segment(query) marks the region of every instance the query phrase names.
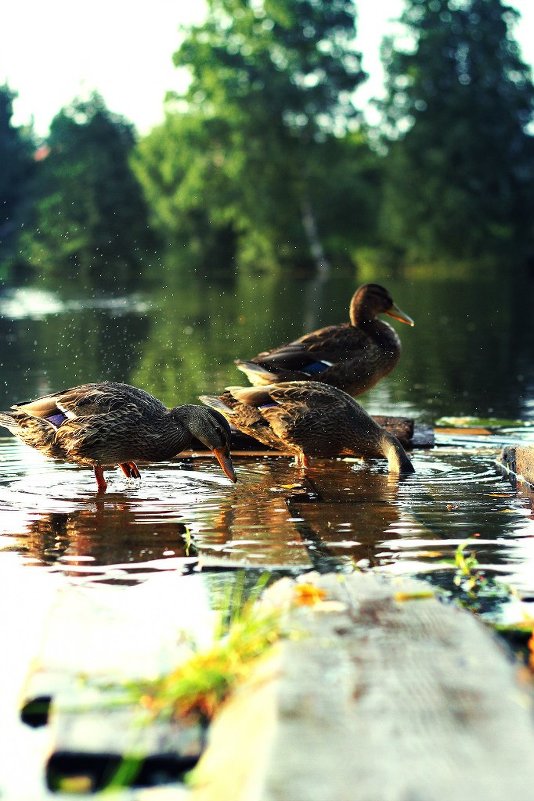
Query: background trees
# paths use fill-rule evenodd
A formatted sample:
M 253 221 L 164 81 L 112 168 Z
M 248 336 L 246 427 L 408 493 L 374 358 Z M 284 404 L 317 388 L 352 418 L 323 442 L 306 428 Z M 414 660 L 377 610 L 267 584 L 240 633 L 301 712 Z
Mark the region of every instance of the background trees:
M 336 148 L 335 138 L 343 135 L 356 115 L 352 93 L 364 78 L 358 53 L 354 50 L 355 6 L 352 0 L 331 0 L 327 3 L 312 0 L 209 0 L 207 22 L 189 29 L 174 57 L 175 65 L 189 69 L 192 79 L 184 98 L 186 111 L 207 134 L 189 164 L 185 181 L 189 186 L 192 174 L 211 173 L 206 185 L 213 189 L 210 220 L 215 227 L 233 230 L 239 262 L 258 265 L 289 264 L 312 268 L 328 232 L 321 229 L 321 208 L 329 204 L 325 194 L 331 170 L 339 168 L 339 158 L 351 147 L 350 139 L 344 148 Z M 358 207 L 362 201 L 362 192 L 355 186 Z M 364 149 L 360 139 L 354 153 Z
M 386 241 L 405 250 L 408 260 L 420 258 L 472 258 L 484 254 L 523 249 L 532 233 L 534 170 L 532 137 L 526 131 L 532 117 L 534 93 L 530 71 L 520 58 L 510 32 L 517 14 L 498 0 L 470 0 L 460 3 L 449 0 L 407 0 L 402 20 L 414 44 L 413 50 L 397 49 L 391 40 L 384 47 L 388 94 L 384 109 L 388 144 L 382 226 Z
M 35 148 L 30 131 L 12 125 L 13 101 L 16 95 L 4 84 L 0 89 L 0 278 L 15 260 L 15 251 L 17 236 L 20 228 L 27 216 L 31 180 L 34 166 L 33 153 Z
M 37 178 L 34 224 L 22 239 L 22 249 L 30 263 L 46 273 L 67 278 L 75 276 L 89 285 L 124 285 L 131 276 L 139 272 L 144 252 L 151 243 L 145 200 L 129 164 L 129 157 L 134 144 L 133 126 L 107 110 L 101 97 L 94 93 L 88 101 L 77 101 L 54 117 L 48 140 L 48 156 L 40 163 Z
M 235 275 L 236 271 L 290 269 L 305 275 L 329 265 L 369 266 L 443 262 L 534 257 L 534 143 L 530 131 L 534 94 L 530 71 L 521 60 L 512 33 L 516 14 L 499 0 L 405 0 L 404 32 L 383 45 L 387 82 L 382 121 L 372 129 L 362 121 L 353 95 L 366 77 L 355 45 L 357 0 L 208 0 L 206 21 L 186 29 L 173 61 L 190 76 L 187 91 L 169 98 L 164 121 L 136 143 L 132 126 L 108 110 L 98 95 L 74 103 L 55 117 L 45 146 L 37 149 L 28 133 L 11 125 L 12 92 L 0 87 L 0 237 L 16 257 L 49 275 L 77 276 L 89 284 L 122 285 L 141 271 L 145 252 L 155 246 L 147 221 L 165 252 L 160 261 L 183 273 Z

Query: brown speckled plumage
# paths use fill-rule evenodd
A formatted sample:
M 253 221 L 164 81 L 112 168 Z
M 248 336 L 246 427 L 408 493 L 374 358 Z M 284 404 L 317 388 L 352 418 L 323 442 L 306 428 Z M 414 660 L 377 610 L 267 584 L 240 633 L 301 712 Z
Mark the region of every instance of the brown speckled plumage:
M 326 327 L 313 332 L 285 345 L 261 353 L 248 361 L 237 360 L 236 365 L 255 386 L 298 380 L 312 380 L 338 387 L 354 396 L 361 394 L 369 389 L 394 368 L 399 358 L 401 349 L 400 339 L 392 327 L 376 317 L 383 312 L 403 322 L 413 325 L 413 321 L 395 305 L 387 290 L 376 284 L 364 284 L 357 289 L 350 303 L 350 323 Z
M 276 384 L 262 387 L 230 387 L 219 397 L 201 396 L 201 400 L 224 414 L 228 421 L 241 431 L 271 447 L 291 451 L 297 458 L 297 462 L 306 465 L 309 457 L 331 457 L 349 455 L 366 458 L 387 457 L 390 472 L 407 473 L 414 472 L 413 466 L 398 440 L 378 425 L 350 395 L 334 387 L 311 381 L 300 381 Z
M 235 480 L 229 452 L 230 428 L 222 415 L 198 405 L 185 405 L 169 409 L 156 398 L 143 390 L 122 383 L 103 382 L 82 385 L 42 397 L 30 402 L 15 404 L 10 411 L 0 413 L 0 426 L 7 428 L 24 442 L 51 457 L 94 468 L 99 490 L 105 491 L 106 483 L 103 477 L 103 468 L 119 465 L 126 476 L 140 477 L 136 462 L 149 463 L 171 459 L 187 447 L 195 436 L 211 449 L 228 477 Z

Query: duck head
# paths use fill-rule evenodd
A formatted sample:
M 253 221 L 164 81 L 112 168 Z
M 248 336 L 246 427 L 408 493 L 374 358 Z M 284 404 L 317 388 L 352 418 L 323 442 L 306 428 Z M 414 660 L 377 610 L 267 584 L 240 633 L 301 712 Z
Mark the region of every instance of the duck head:
M 350 317 L 352 325 L 357 326 L 364 322 L 369 322 L 374 319 L 377 315 L 383 313 L 411 326 L 414 326 L 414 321 L 395 304 L 388 290 L 382 286 L 377 284 L 369 283 L 359 287 L 353 296 L 350 307 Z
M 230 426 L 222 414 L 213 409 L 197 405 L 185 405 L 171 410 L 171 415 L 187 428 L 191 436 L 197 439 L 212 451 L 225 475 L 233 482 L 238 481 L 232 462 L 230 452 L 230 443 L 231 431 Z

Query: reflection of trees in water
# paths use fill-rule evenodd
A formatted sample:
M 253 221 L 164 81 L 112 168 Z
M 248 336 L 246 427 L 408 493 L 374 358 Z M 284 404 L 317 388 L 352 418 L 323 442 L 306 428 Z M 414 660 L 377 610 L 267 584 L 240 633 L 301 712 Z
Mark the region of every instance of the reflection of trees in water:
M 155 296 L 151 330 L 145 346 L 139 368 L 132 374 L 132 382 L 149 389 L 170 404 L 176 402 L 177 392 L 180 402 L 194 402 L 200 393 L 218 391 L 227 385 L 244 383 L 243 375 L 233 366 L 234 359 L 251 357 L 261 350 L 302 334 L 305 329 L 304 319 L 327 317 L 330 308 L 330 321 L 340 321 L 348 316 L 348 304 L 354 288 L 351 278 L 342 288 L 342 300 L 332 301 L 332 287 L 337 294 L 340 286 L 334 281 L 324 293 L 326 309 L 319 302 L 323 287 L 314 288 L 301 281 L 290 281 L 282 276 L 241 274 L 235 286 L 189 281 L 186 287 L 172 274 L 163 291 Z
M 16 401 L 84 382 L 108 379 L 128 381 L 131 373 L 139 361 L 144 340 L 147 335 L 150 323 L 146 316 L 133 313 L 115 315 L 103 310 L 85 309 L 77 311 L 48 316 L 44 319 L 25 319 L 0 323 L 0 341 L 4 340 L 3 357 L 3 369 L 9 378 L 5 400 L 2 404 L 2 409 Z
M 103 502 L 97 504 L 97 510 L 80 510 L 69 513 L 50 513 L 42 515 L 30 525 L 24 540 L 23 552 L 44 565 L 55 565 L 59 562 L 66 573 L 70 567 L 80 565 L 89 569 L 105 565 L 137 563 L 163 558 L 167 556 L 186 557 L 185 525 L 177 522 L 144 523 L 126 506 L 116 505 L 112 510 Z
M 534 346 L 534 330 L 530 322 L 531 311 L 534 300 L 534 283 L 515 281 L 503 273 L 497 275 L 479 275 L 464 279 L 444 278 L 424 278 L 413 281 L 388 280 L 387 285 L 399 302 L 415 319 L 415 328 L 401 332 L 403 350 L 399 364 L 393 374 L 363 398 L 365 405 L 387 392 L 392 406 L 398 401 L 413 404 L 417 409 L 425 410 L 432 419 L 444 414 L 513 417 L 521 414 L 528 380 L 534 381 L 534 366 L 531 356 Z
M 358 282 L 353 275 L 335 270 L 324 284 L 290 280 L 282 275 L 257 275 L 241 272 L 234 283 L 220 284 L 178 273 L 169 266 L 153 277 L 152 287 L 143 292 L 149 306 L 140 313 L 88 308 L 47 316 L 44 320 L 26 319 L 0 322 L 3 369 L 8 386 L 2 406 L 36 394 L 89 380 L 118 379 L 145 387 L 170 405 L 195 401 L 203 392 L 218 392 L 226 386 L 246 382 L 234 365 L 234 359 L 251 357 L 262 350 L 293 339 L 311 327 L 347 321 L 349 301 Z M 523 413 L 529 386 L 534 385 L 534 367 L 531 356 L 534 344 L 534 331 L 529 320 L 534 298 L 534 284 L 487 276 L 462 280 L 422 278 L 415 280 L 380 278 L 403 308 L 415 318 L 414 329 L 398 326 L 404 349 L 395 371 L 361 399 L 365 407 L 395 413 L 398 403 L 424 412 L 433 419 L 442 414 L 474 414 L 512 417 Z

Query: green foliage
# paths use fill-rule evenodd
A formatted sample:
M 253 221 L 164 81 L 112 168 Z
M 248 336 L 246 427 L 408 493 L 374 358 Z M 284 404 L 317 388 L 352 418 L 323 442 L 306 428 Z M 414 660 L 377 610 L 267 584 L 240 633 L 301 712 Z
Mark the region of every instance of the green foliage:
M 132 157 L 133 169 L 143 188 L 150 213 L 151 224 L 158 233 L 162 241 L 176 250 L 182 247 L 182 260 L 206 273 L 217 272 L 231 268 L 235 252 L 235 238 L 232 213 L 233 203 L 232 188 L 222 169 L 225 158 L 216 120 L 205 121 L 193 114 L 167 113 L 164 123 L 154 128 L 138 145 Z
M 529 68 L 522 62 L 510 31 L 517 14 L 498 0 L 408 0 L 402 19 L 414 44 L 413 50 L 397 49 L 393 41 L 386 42 L 382 55 L 388 71 L 385 119 L 389 141 L 382 226 L 386 240 L 405 251 L 409 259 L 477 257 L 494 251 L 507 252 L 521 245 L 533 234 L 531 221 L 534 196 L 533 140 L 525 131 L 532 117 L 534 94 Z
M 286 265 L 315 268 L 309 221 L 317 231 L 317 237 L 338 257 L 369 237 L 369 228 L 374 228 L 377 162 L 363 137 L 346 134 L 356 116 L 352 92 L 364 78 L 358 53 L 354 51 L 355 9 L 353 0 L 331 0 L 327 3 L 307 0 L 209 0 L 207 22 L 190 28 L 174 57 L 176 66 L 191 71 L 190 87 L 163 124 L 139 144 L 134 165 L 153 210 L 153 221 L 165 238 L 185 243 L 199 261 L 238 261 L 241 266 L 268 267 Z
M 0 277 L 12 267 L 18 232 L 26 220 L 28 212 L 28 189 L 34 166 L 33 156 L 34 146 L 30 132 L 12 125 L 13 103 L 16 95 L 4 84 L 0 89 L 0 257 Z
M 455 569 L 453 582 L 458 591 L 455 597 L 457 603 L 477 613 L 489 610 L 491 605 L 496 603 L 501 604 L 510 599 L 514 594 L 514 590 L 508 585 L 497 580 L 493 575 L 489 575 L 479 562 L 476 553 L 472 550 L 468 550 L 473 544 L 473 540 L 467 539 L 458 545 L 452 563 Z
M 35 212 L 35 227 L 24 236 L 23 251 L 29 262 L 55 278 L 81 278 L 87 286 L 120 286 L 139 273 L 143 255 L 151 243 L 147 220 L 147 212 L 141 190 L 130 167 L 129 159 L 134 143 L 133 128 L 121 118 L 109 112 L 100 97 L 94 93 L 88 101 L 76 101 L 57 115 L 52 122 L 48 144 L 50 154 L 41 162 L 37 180 L 37 200 Z

